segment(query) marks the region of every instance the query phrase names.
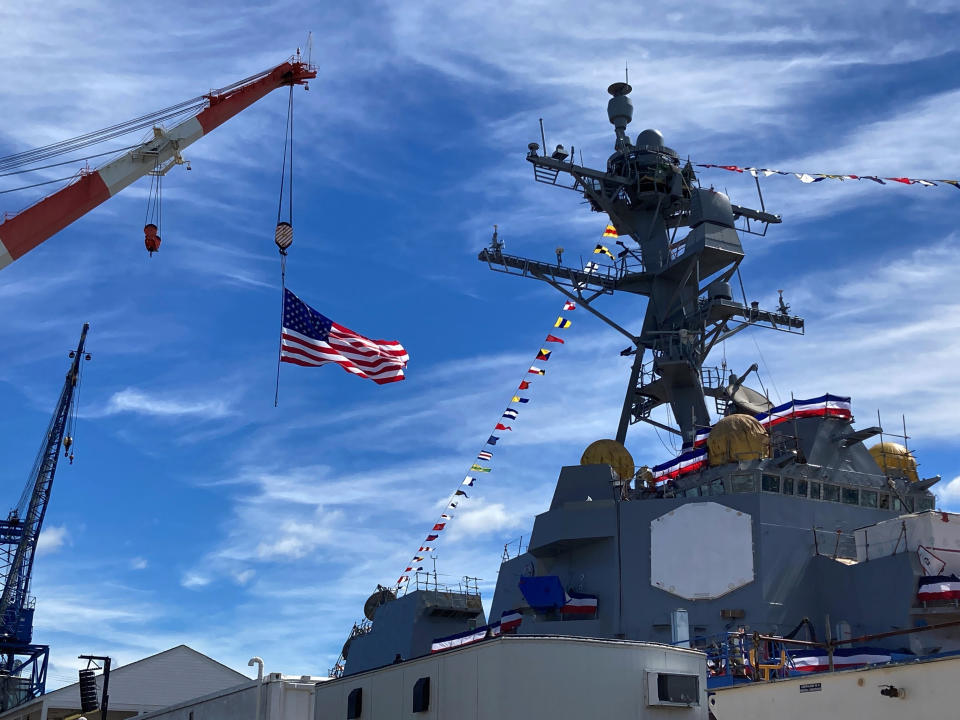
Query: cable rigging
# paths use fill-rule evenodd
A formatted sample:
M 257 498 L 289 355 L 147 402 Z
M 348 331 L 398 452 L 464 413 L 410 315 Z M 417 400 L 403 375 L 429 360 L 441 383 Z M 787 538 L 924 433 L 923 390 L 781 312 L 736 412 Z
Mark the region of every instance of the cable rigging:
M 278 206 L 277 221 L 275 232 L 275 242 L 281 258 L 281 312 L 280 323 L 283 327 L 283 303 L 285 291 L 285 278 L 287 254 L 293 240 L 292 217 L 293 211 L 293 87 L 291 85 L 289 95 L 286 120 Z M 278 353 L 277 370 L 275 388 L 275 408 L 278 404 L 280 363 L 281 361 L 282 343 L 281 337 L 281 349 Z M 287 194 L 287 208 L 286 219 L 284 219 L 284 195 L 285 185 Z
M 164 173 L 158 156 L 154 169 L 150 174 L 151 181 L 148 193 L 147 206 L 144 223 L 145 246 L 151 258 L 153 253 L 158 251 L 161 243 L 162 221 L 162 182 Z

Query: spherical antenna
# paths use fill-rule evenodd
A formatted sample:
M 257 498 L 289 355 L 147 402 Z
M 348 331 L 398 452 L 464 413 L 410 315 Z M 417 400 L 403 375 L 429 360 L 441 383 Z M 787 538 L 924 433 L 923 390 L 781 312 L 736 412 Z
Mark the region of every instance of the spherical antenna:
M 368 620 L 373 621 L 376 611 L 379 607 L 395 600 L 397 596 L 391 589 L 378 585 L 377 588 L 366 601 L 364 605 L 364 615 Z
M 621 480 L 628 481 L 634 476 L 634 460 L 628 450 L 618 441 L 610 439 L 602 439 L 593 442 L 586 448 L 581 457 L 580 464 L 585 465 L 605 464 L 610 466 Z

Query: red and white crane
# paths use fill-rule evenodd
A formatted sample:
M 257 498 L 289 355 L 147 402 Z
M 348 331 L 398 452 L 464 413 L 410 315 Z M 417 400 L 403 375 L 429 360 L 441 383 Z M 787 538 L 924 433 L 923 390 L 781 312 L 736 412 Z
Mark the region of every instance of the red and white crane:
M 143 176 L 153 173 L 163 174 L 174 165 L 183 163 L 182 150 L 275 89 L 287 86 L 306 85 L 308 80 L 316 77 L 316 69 L 308 63 L 301 62 L 298 56 L 264 72 L 203 96 L 206 105 L 200 111 L 168 130 L 154 127 L 154 137 L 95 170 L 81 171 L 73 182 L 0 223 L 0 268 L 9 265 Z

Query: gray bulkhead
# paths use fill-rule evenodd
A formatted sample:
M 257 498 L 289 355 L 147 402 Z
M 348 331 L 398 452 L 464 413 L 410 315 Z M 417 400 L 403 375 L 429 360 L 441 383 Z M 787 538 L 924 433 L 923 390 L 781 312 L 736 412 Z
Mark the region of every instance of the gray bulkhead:
M 827 615 L 832 624 L 847 623 L 853 636 L 912 626 L 910 614 L 917 572 L 912 554 L 901 554 L 859 564 L 848 564 L 852 530 L 899 515 L 901 504 L 865 447 L 859 441 L 845 447 L 841 441 L 853 428 L 843 419 L 804 418 L 788 424 L 800 462 L 772 459 L 724 465 L 680 478 L 665 496 L 656 497 L 635 492 L 629 501 L 617 501 L 608 465 L 563 467 L 549 511 L 536 517 L 527 552 L 502 564 L 491 611 L 492 619 L 505 610 L 526 606 L 517 584 L 524 575 L 558 575 L 566 588 L 598 596 L 598 613 L 594 619 L 570 620 L 526 611 L 520 633 L 611 637 L 669 642 L 671 638 L 670 612 L 681 607 L 688 611 L 691 635 L 711 635 L 741 628 L 777 634 L 789 633 L 805 617 L 811 620 L 822 640 Z M 730 556 L 732 566 L 750 565 L 753 579 L 713 597 L 681 597 L 651 584 L 655 553 L 671 552 L 669 548 L 652 547 L 652 524 L 687 505 L 710 502 L 749 517 L 749 542 L 735 541 L 694 523 L 678 528 L 690 545 L 689 555 L 674 557 L 679 577 L 699 547 Z M 837 488 L 838 500 L 810 499 L 814 487 L 822 499 L 826 486 Z M 899 496 L 911 500 L 904 483 L 899 481 Z M 802 486 L 806 497 L 796 496 Z

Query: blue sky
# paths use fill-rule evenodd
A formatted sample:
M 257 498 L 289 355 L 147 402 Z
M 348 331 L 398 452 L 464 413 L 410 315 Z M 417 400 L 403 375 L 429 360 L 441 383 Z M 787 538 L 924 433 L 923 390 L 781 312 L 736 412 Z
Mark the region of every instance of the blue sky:
M 147 181 L 130 188 L 0 273 L 0 448 L 7 505 L 19 497 L 83 321 L 91 324 L 74 464 L 59 469 L 35 571 L 36 640 L 52 645 L 51 686 L 74 680 L 78 653 L 111 654 L 123 664 L 182 641 L 245 672 L 248 657 L 260 654 L 271 672 L 325 674 L 375 583 L 394 581 L 495 422 L 562 305 L 550 288 L 492 272 L 475 260 L 497 222 L 510 252 L 550 260 L 558 244 L 572 257 L 590 252 L 605 223 L 572 194 L 535 184 L 524 154 L 543 116 L 549 143 L 575 144 L 588 165 L 601 166 L 613 147 L 604 89 L 630 66 L 636 131 L 657 126 L 670 146 L 696 161 L 834 173 L 959 177 L 960 17 L 950 2 L 752 3 L 729 0 L 671 8 L 645 4 L 401 2 L 342 5 L 61 2 L 0 7 L 0 155 L 71 137 L 195 96 L 281 62 L 313 31 L 318 78 L 296 95 L 295 240 L 288 266 L 288 286 L 330 318 L 371 336 L 400 339 L 411 355 L 407 381 L 381 387 L 334 369 L 283 368 L 279 409 L 272 404 L 279 317 L 279 265 L 273 241 L 286 95 L 276 92 L 188 149 L 193 171 L 174 170 L 165 181 L 163 248 L 151 260 L 142 247 Z M 941 507 L 960 510 L 960 448 L 954 432 L 960 353 L 958 190 L 859 183 L 803 185 L 791 177 L 763 180 L 765 204 L 785 218 L 763 238 L 744 237 L 747 294 L 770 307 L 779 288 L 808 325 L 804 338 L 751 330 L 727 344 L 726 359 L 736 368 L 761 360 L 761 376 L 776 397 L 849 394 L 859 423 L 898 426 L 903 413 L 924 475 L 942 474 Z M 489 600 L 504 543 L 528 534 L 534 514 L 546 508 L 559 467 L 576 462 L 588 442 L 614 434 L 628 369 L 620 336 L 580 311 L 512 433 L 499 444 L 493 472 L 461 508 L 437 559 L 440 573 L 481 576 Z M 635 426 L 627 444 L 639 464 L 669 459 L 671 439 Z M 718 171 L 700 175 L 746 206 L 758 204 L 749 179 Z M 637 328 L 643 304 L 607 299 L 602 308 Z M 40 197 L 29 192 L 0 196 L 2 210 L 15 211 Z

